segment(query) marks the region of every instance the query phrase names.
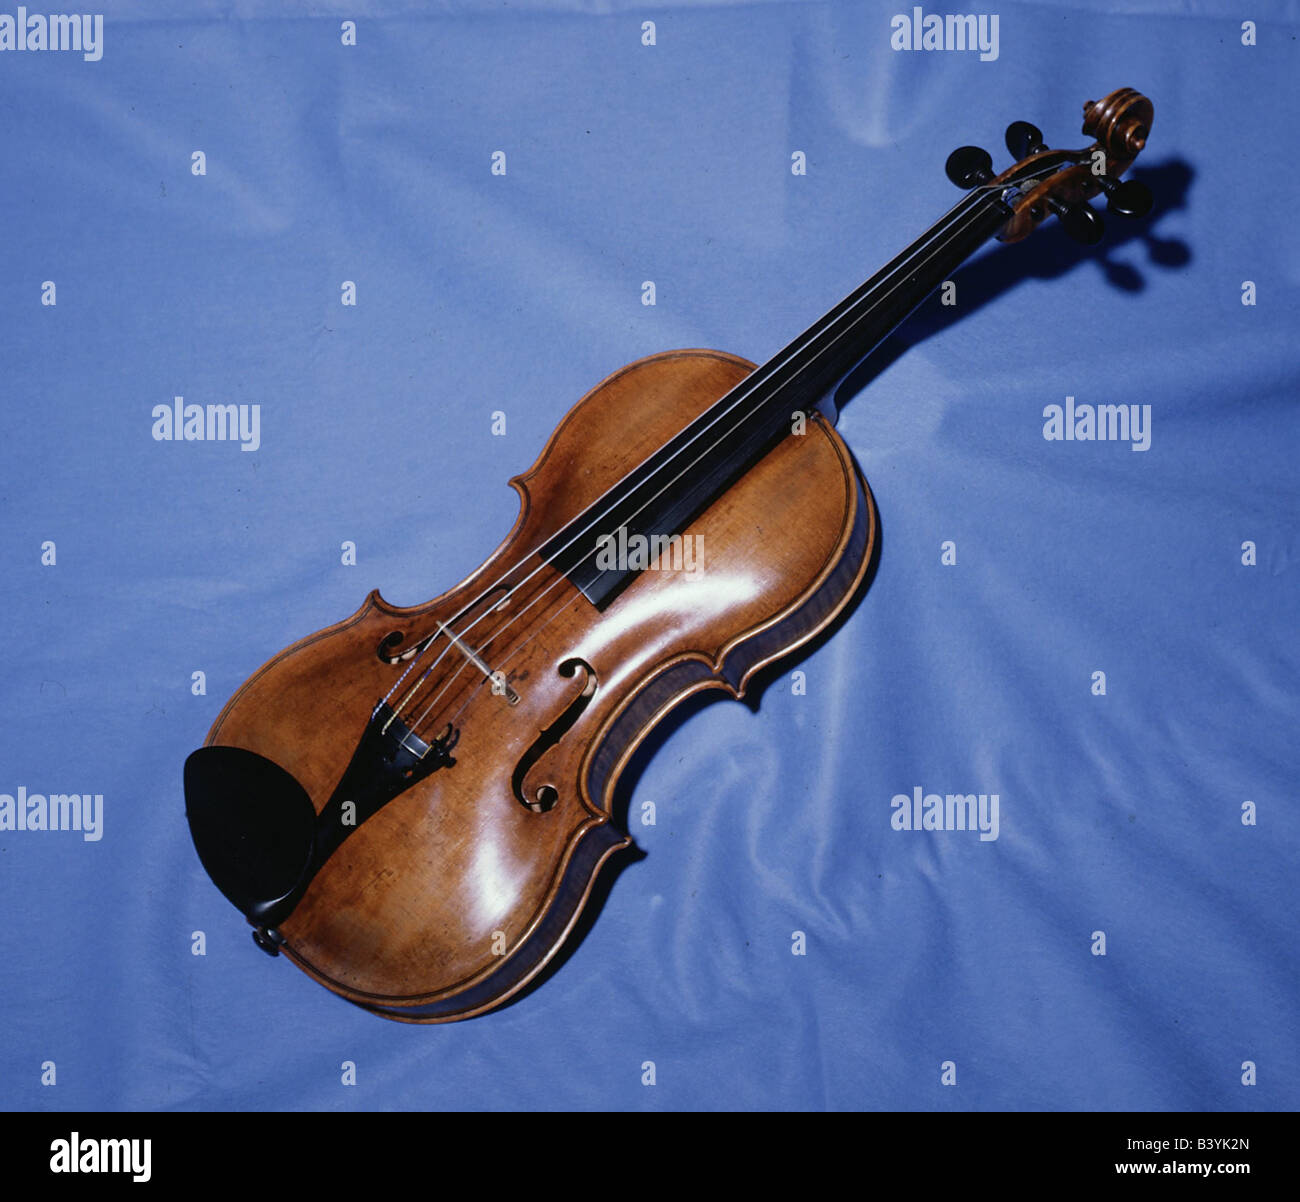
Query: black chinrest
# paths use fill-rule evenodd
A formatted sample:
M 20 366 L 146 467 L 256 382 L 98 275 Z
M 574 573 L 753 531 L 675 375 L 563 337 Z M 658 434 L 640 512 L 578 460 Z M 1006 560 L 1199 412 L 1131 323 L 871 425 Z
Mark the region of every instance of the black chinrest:
M 267 758 L 240 748 L 209 746 L 191 753 L 184 766 L 186 812 L 193 841 L 204 868 L 223 894 L 251 920 L 260 925 L 273 919 L 297 888 L 306 882 L 312 861 L 317 817 L 307 792 L 291 774 Z

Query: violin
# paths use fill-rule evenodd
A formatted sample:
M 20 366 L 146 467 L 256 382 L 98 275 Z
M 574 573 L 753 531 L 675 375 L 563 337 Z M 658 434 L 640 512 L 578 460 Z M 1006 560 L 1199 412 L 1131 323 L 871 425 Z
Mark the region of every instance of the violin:
M 869 578 L 877 547 L 877 513 L 871 490 L 836 428 L 835 387 L 915 308 L 987 240 L 1020 241 L 1053 213 L 1071 236 L 1089 245 L 1102 237 L 1103 219 L 1088 201 L 1103 194 L 1114 214 L 1141 217 L 1152 205 L 1142 183 L 1120 178 L 1145 145 L 1154 112 L 1150 100 L 1126 87 L 1084 107 L 1085 149 L 1049 150 L 1035 126 L 1018 120 L 1005 136 L 1016 165 L 996 175 L 988 152 L 968 145 L 948 156 L 945 173 L 966 195 L 876 274 L 762 366 L 724 352 L 696 349 L 666 351 L 630 363 L 595 386 L 564 417 L 529 470 L 509 482 L 519 496 L 520 514 L 501 545 L 469 577 L 426 604 L 396 608 L 373 590 L 354 614 L 274 655 L 237 690 L 184 766 L 186 813 L 197 854 L 213 882 L 251 925 L 254 942 L 353 1003 L 389 1019 L 436 1023 L 475 1016 L 503 1004 L 538 975 L 570 936 L 604 864 L 631 840 L 612 821 L 611 796 L 635 749 L 674 706 L 707 689 L 740 698 L 762 668 L 795 650 L 834 623 Z

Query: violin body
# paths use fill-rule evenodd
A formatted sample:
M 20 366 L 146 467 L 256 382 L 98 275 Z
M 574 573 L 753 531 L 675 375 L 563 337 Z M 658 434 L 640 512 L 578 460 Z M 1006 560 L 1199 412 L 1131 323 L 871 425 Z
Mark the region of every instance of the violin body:
M 225 705 L 206 744 L 244 749 L 279 765 L 302 785 L 319 817 L 348 766 L 376 699 L 390 692 L 404 666 L 401 651 L 458 617 L 511 565 L 530 578 L 473 630 L 481 657 L 501 665 L 513 702 L 453 651 L 422 688 L 436 692 L 448 677 L 439 712 L 456 713 L 454 763 L 405 789 L 356 826 L 324 862 L 278 931 L 277 948 L 326 987 L 375 1012 L 399 1020 L 435 1022 L 468 1017 L 493 1007 L 523 987 L 562 946 L 607 858 L 630 841 L 609 822 L 612 790 L 631 753 L 674 704 L 703 689 L 719 689 L 738 698 L 755 670 L 806 641 L 834 619 L 866 575 L 877 533 L 872 497 L 847 448 L 823 413 L 810 413 L 803 435 L 784 439 L 682 532 L 694 540 L 694 563 L 672 558 L 639 573 L 602 612 L 534 551 L 640 462 L 746 377 L 754 365 L 723 353 L 695 350 L 655 355 L 622 368 L 582 398 L 560 424 L 531 470 L 511 481 L 522 503 L 514 528 L 481 569 L 424 606 L 394 608 L 374 592 L 351 618 L 296 643 L 263 666 Z

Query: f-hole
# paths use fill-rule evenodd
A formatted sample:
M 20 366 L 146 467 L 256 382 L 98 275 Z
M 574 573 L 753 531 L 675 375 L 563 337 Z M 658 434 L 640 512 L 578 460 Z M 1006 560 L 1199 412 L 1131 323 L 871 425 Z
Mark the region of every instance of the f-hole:
M 574 724 L 585 710 L 596 691 L 598 682 L 594 671 L 587 662 L 578 657 L 562 661 L 557 670 L 562 677 L 571 678 L 581 669 L 583 676 L 583 688 L 556 719 L 544 729 L 518 762 L 512 780 L 514 794 L 520 803 L 534 812 L 547 812 L 559 801 L 559 791 L 552 784 L 543 784 L 537 788 L 535 797 L 531 799 L 524 794 L 524 781 L 527 773 L 546 751 L 555 746 Z

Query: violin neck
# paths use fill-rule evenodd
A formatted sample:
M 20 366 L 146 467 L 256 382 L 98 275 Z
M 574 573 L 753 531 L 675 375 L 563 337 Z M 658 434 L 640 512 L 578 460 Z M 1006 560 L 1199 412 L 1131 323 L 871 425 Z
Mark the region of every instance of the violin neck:
M 1001 229 L 1013 212 L 996 193 L 976 192 L 969 195 L 880 270 L 749 377 L 741 387 L 763 386 L 780 398 L 787 417 L 791 410 L 815 408 L 912 312 L 972 254 Z

